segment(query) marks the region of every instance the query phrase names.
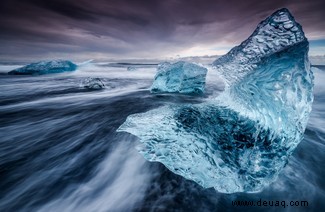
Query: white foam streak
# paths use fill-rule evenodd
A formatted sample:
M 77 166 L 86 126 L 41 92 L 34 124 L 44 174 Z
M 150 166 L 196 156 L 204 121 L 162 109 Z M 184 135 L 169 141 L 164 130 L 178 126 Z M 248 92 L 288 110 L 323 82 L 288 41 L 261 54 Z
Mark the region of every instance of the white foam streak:
M 98 168 L 96 174 L 90 181 L 80 185 L 71 193 L 64 194 L 58 199 L 51 202 L 38 210 L 41 211 L 78 211 L 82 212 L 95 211 L 127 211 L 132 210 L 137 203 L 141 201 L 145 194 L 146 189 L 150 182 L 151 176 L 145 161 L 137 152 L 133 145 L 128 142 L 123 141 L 116 146 L 116 147 L 102 163 Z

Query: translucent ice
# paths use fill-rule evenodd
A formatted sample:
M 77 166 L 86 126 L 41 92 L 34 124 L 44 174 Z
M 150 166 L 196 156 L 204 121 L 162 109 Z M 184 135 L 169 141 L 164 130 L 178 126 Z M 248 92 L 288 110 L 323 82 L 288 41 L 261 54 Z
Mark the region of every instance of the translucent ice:
M 213 187 L 217 190 L 224 193 L 245 192 L 258 192 L 275 180 L 282 169 L 286 164 L 290 155 L 302 139 L 311 109 L 313 98 L 313 76 L 308 59 L 308 44 L 301 27 L 294 19 L 287 9 L 280 9 L 259 24 L 251 36 L 240 45 L 234 48 L 227 54 L 214 62 L 215 70 L 221 73 L 227 85 L 226 90 L 219 96 L 204 103 L 193 105 L 167 106 L 152 110 L 145 113 L 131 115 L 119 129 L 133 134 L 139 137 L 141 142 L 140 151 L 147 160 L 161 162 L 171 171 L 195 182 L 206 188 Z
M 100 78 L 94 78 L 91 77 L 84 79 L 81 84 L 81 86 L 87 89 L 92 90 L 100 90 L 105 88 L 105 84 L 103 82 Z
M 182 61 L 173 64 L 166 62 L 158 65 L 158 69 L 151 90 L 152 93 L 167 92 L 174 92 L 191 94 L 192 93 L 203 93 L 205 86 L 205 78 L 207 73 L 207 69 L 199 65 Z
M 9 75 L 39 75 L 46 74 L 59 73 L 69 71 L 73 71 L 77 69 L 77 65 L 71 62 L 72 61 L 62 60 L 54 60 L 52 61 L 43 61 L 35 63 L 30 64 L 20 68 L 8 72 Z

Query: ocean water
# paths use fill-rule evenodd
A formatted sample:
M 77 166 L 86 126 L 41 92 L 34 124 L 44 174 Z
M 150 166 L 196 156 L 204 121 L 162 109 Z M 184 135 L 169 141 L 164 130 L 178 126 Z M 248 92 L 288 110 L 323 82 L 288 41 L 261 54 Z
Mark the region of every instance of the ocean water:
M 61 211 L 193 211 L 325 211 L 325 106 L 325 70 L 313 69 L 315 76 L 314 105 L 304 139 L 297 148 L 277 180 L 260 193 L 248 194 L 244 193 L 228 194 L 219 193 L 213 189 L 206 189 L 171 172 L 161 164 L 148 162 L 138 153 L 136 148 L 139 143 L 136 137 L 126 133 L 117 133 L 116 129 L 123 123 L 128 115 L 147 111 L 167 104 L 200 103 L 219 94 L 225 87 L 216 74 L 210 71 L 207 76 L 206 93 L 202 96 L 159 94 L 150 94 L 149 89 L 156 71 L 155 64 L 136 65 L 137 70 L 127 71 L 128 64 L 95 63 L 84 66 L 75 72 L 40 76 L 8 76 L 7 72 L 19 66 L 13 65 L 0 65 L 0 211 Z M 107 88 L 101 90 L 88 90 L 82 86 L 82 81 L 88 77 L 100 77 Z M 278 206 L 258 206 L 259 201 L 277 201 L 286 203 Z M 255 206 L 235 206 L 234 201 L 254 201 Z M 290 201 L 308 201 L 308 206 L 289 206 Z

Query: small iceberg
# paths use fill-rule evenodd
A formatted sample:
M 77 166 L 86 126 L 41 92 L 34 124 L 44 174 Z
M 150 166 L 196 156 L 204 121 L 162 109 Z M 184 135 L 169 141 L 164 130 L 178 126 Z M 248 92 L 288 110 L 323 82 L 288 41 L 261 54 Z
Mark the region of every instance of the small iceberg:
M 100 78 L 94 78 L 91 77 L 84 79 L 81 84 L 81 87 L 85 88 L 89 90 L 100 90 L 105 88 L 105 84 L 103 82 Z
M 137 71 L 137 68 L 133 66 L 128 66 L 127 69 L 127 71 Z
M 172 93 L 195 94 L 200 94 L 204 92 L 205 86 L 205 81 L 206 75 L 208 70 L 206 68 L 196 64 L 182 61 L 171 64 L 167 62 L 159 64 L 158 67 L 156 76 L 155 76 L 153 84 L 151 88 L 151 92 L 154 93 L 170 92 Z
M 9 75 L 40 75 L 58 73 L 67 72 L 76 70 L 78 66 L 70 61 L 66 60 L 54 60 L 50 61 L 43 61 L 35 63 L 32 63 L 23 67 L 8 72 Z

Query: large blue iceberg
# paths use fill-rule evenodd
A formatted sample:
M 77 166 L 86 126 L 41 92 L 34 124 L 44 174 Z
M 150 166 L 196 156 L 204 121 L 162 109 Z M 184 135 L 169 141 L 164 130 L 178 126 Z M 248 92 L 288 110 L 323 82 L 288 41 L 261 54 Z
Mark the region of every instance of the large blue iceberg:
M 159 64 L 158 67 L 156 76 L 152 86 L 151 87 L 151 92 L 153 93 L 170 92 L 174 93 L 193 94 L 200 94 L 204 92 L 205 84 L 205 80 L 207 72 L 206 68 L 196 64 L 183 61 L 180 61 L 173 64 L 166 62 Z
M 218 191 L 223 193 L 246 192 L 258 192 L 275 180 L 287 162 L 289 157 L 302 139 L 311 110 L 313 98 L 313 75 L 308 58 L 308 42 L 301 27 L 295 20 L 287 9 L 280 9 L 259 24 L 251 36 L 224 56 L 216 60 L 213 64 L 215 71 L 219 72 L 225 80 L 226 88 L 224 92 L 215 99 L 211 99 L 204 103 L 193 105 L 166 106 L 143 113 L 129 116 L 125 122 L 118 130 L 128 132 L 139 137 L 142 144 L 139 150 L 147 160 L 161 162 L 171 171 L 195 182 L 206 188 L 213 187 Z
M 57 73 L 65 72 L 70 71 L 74 71 L 77 69 L 77 65 L 67 60 L 53 60 L 51 61 L 43 61 L 35 63 L 32 63 L 23 67 L 8 72 L 9 75 L 39 75 Z

